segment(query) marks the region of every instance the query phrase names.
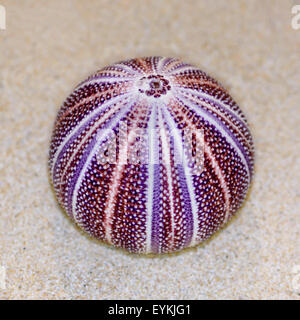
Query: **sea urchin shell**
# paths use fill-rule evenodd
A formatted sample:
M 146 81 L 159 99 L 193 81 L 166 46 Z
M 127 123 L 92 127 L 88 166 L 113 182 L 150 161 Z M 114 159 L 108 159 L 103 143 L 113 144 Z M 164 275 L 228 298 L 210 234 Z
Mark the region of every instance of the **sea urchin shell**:
M 174 58 L 148 57 L 120 62 L 102 69 L 79 84 L 65 101 L 58 113 L 51 142 L 49 163 L 51 178 L 59 202 L 73 220 L 92 236 L 132 252 L 155 253 L 173 252 L 194 245 L 207 239 L 231 217 L 241 205 L 246 195 L 253 173 L 254 149 L 251 135 L 244 115 L 232 98 L 220 84 L 198 68 Z

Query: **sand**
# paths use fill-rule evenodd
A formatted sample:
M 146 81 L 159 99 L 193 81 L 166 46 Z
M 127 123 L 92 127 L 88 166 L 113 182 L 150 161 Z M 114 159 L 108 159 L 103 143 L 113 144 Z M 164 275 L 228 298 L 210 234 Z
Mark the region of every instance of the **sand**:
M 6 30 L 0 30 L 0 237 L 0 299 L 300 299 L 300 105 L 300 30 L 294 30 L 291 25 L 293 1 L 276 0 L 238 1 L 143 1 L 136 0 L 110 1 L 68 1 L 64 0 L 38 1 L 0 0 L 6 9 L 7 20 Z M 198 66 L 220 81 L 229 91 L 247 115 L 254 138 L 256 150 L 255 178 L 245 204 L 232 221 L 208 242 L 176 254 L 160 256 L 141 256 L 130 254 L 95 241 L 79 230 L 59 207 L 50 186 L 47 171 L 47 160 L 50 137 L 56 113 L 61 103 L 77 83 L 99 68 L 123 59 L 150 55 L 175 56 Z

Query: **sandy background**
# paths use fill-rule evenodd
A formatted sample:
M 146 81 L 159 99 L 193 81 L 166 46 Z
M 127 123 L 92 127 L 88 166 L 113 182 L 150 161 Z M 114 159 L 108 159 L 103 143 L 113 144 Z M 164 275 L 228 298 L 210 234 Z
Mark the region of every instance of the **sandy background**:
M 6 288 L 0 288 L 0 298 L 5 299 L 194 299 L 300 299 L 300 87 L 300 31 L 291 28 L 291 8 L 297 1 L 274 0 L 242 1 L 139 1 L 132 0 L 114 1 L 70 1 L 66 0 L 32 1 L 1 0 L 7 11 L 7 29 L 0 31 L 0 248 L 0 267 L 6 270 Z M 193 249 L 186 250 L 182 253 L 159 257 L 148 257 L 129 254 L 94 241 L 77 229 L 58 206 L 49 184 L 47 172 L 48 146 L 54 119 L 59 106 L 75 85 L 96 69 L 122 59 L 150 55 L 176 56 L 195 64 L 220 80 L 238 102 L 248 117 L 255 141 L 256 151 L 256 174 L 247 202 L 233 221 L 210 241 Z

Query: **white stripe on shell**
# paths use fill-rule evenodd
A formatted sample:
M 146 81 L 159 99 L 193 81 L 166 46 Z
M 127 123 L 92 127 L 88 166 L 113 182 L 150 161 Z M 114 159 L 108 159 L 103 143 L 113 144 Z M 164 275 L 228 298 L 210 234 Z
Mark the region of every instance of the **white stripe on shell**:
M 246 161 L 245 157 L 240 149 L 236 144 L 235 142 L 227 133 L 214 119 L 203 112 L 201 110 L 198 105 L 193 105 L 192 101 L 188 101 L 185 97 L 181 95 L 181 97 L 183 101 L 185 100 L 186 105 L 190 107 L 195 113 L 205 120 L 213 125 L 222 135 L 227 141 L 234 149 L 239 156 L 245 168 L 247 173 L 248 183 L 250 182 L 250 170 Z M 182 102 L 176 97 L 177 101 L 181 104 Z
M 165 129 L 161 113 L 161 109 L 162 108 L 158 107 L 158 115 L 159 127 L 159 131 L 161 138 L 162 156 L 162 160 L 165 166 L 168 184 L 168 190 L 170 207 L 171 225 L 172 229 L 171 234 L 171 248 L 173 248 L 174 244 L 174 232 L 175 228 L 174 215 L 174 208 L 173 187 L 172 174 L 171 170 L 170 157 L 171 159 L 170 151 L 170 147 L 166 133 L 166 129 Z
M 227 118 L 225 114 L 221 114 L 223 113 L 218 109 L 211 105 L 207 102 L 204 100 L 198 100 L 194 97 L 186 93 L 181 93 L 184 94 L 186 98 L 193 102 L 201 108 L 201 104 L 202 105 L 206 107 L 219 115 L 219 116 Z M 229 119 L 230 122 L 235 129 L 239 134 L 245 138 L 245 140 L 250 150 L 251 148 L 251 147 L 250 143 L 243 132 L 241 132 L 239 128 L 234 122 Z M 244 126 L 247 126 L 245 125 L 247 124 L 243 123 Z M 242 122 L 242 119 L 241 120 Z
M 241 117 L 241 114 L 234 110 L 219 99 L 213 96 L 203 92 L 196 92 L 195 90 L 188 88 L 184 88 L 177 86 L 176 85 L 176 89 L 177 93 L 179 91 L 185 92 L 183 93 L 188 94 L 204 99 L 209 99 L 216 103 L 216 104 L 220 104 L 224 109 L 229 111 L 232 113 L 248 128 L 248 126 L 244 118 Z
M 154 165 L 159 163 L 157 154 L 155 154 L 155 149 L 158 150 L 158 147 L 154 147 L 157 142 L 155 125 L 156 121 L 156 116 L 157 110 L 155 105 L 152 110 L 148 125 L 148 130 L 149 148 L 148 159 L 149 163 L 148 168 L 148 177 L 147 200 L 147 205 L 146 228 L 146 252 L 151 252 L 152 227 L 153 207 L 153 203 L 154 181 Z
M 187 157 L 186 153 L 183 147 L 182 140 L 179 130 L 174 120 L 169 111 L 164 112 L 166 120 L 172 130 L 172 132 L 174 139 L 174 147 L 178 153 L 179 160 L 183 165 L 184 173 L 187 185 L 188 193 L 190 197 L 191 206 L 193 218 L 193 233 L 191 241 L 190 246 L 196 245 L 196 240 L 198 229 L 198 206 L 195 197 L 195 193 L 193 183 L 191 179 L 192 175 L 189 167 L 184 164 L 188 161 L 182 161 L 182 157 L 188 158 Z
M 113 181 L 109 188 L 108 194 L 107 199 L 108 197 L 108 201 L 105 206 L 104 217 L 104 222 L 105 238 L 108 243 L 112 243 L 112 224 L 113 210 L 115 206 L 115 200 L 117 196 L 118 192 L 118 187 L 120 184 L 120 179 L 121 179 L 124 166 L 128 163 L 128 149 L 135 138 L 136 134 L 134 129 L 129 132 L 128 138 L 127 135 L 124 143 L 120 150 L 119 155 L 119 160 L 115 169 L 113 173 Z
M 115 113 L 117 109 L 121 108 L 126 102 L 122 102 L 124 103 L 118 104 L 106 113 L 99 119 L 94 123 L 84 137 L 77 146 L 75 150 L 72 151 L 72 154 L 64 168 L 63 172 L 61 176 L 61 180 L 63 180 L 65 174 L 70 164 L 83 144 L 90 138 L 91 134 L 95 129 L 96 128 L 105 122 L 109 117 Z
M 87 80 L 81 83 L 76 87 L 75 86 L 74 92 L 75 92 L 80 89 L 81 89 L 86 86 L 95 84 L 96 83 L 98 84 L 102 82 L 105 84 L 106 83 L 116 83 L 129 81 L 133 81 L 134 79 L 134 77 L 118 77 L 114 78 L 113 76 L 99 76 L 95 75 L 96 79 L 93 79 Z
M 192 65 L 184 65 L 184 66 L 177 68 L 173 69 L 171 72 L 168 73 L 173 76 L 180 75 L 180 73 L 181 73 L 185 71 L 191 71 L 195 70 L 195 66 L 194 68 Z
M 230 198 L 230 194 L 228 186 L 227 186 L 225 178 L 219 165 L 215 159 L 208 144 L 206 143 L 204 139 L 203 138 L 204 146 L 204 151 L 207 155 L 218 178 L 221 184 L 225 200 L 225 216 L 223 222 L 224 223 L 226 223 L 228 219 L 230 212 L 230 201 L 229 203 Z M 185 116 L 187 115 L 183 115 L 185 119 L 186 123 L 188 123 L 189 127 L 192 128 L 193 126 L 192 122 Z M 197 133 L 200 130 L 196 130 Z
M 230 211 L 230 204 L 229 206 L 230 194 L 229 189 L 226 182 L 224 175 L 218 163 L 215 159 L 213 154 L 208 144 L 203 139 L 204 143 L 204 151 L 207 155 L 218 178 L 221 184 L 225 200 L 225 216 L 223 222 L 224 223 L 226 223 L 229 217 Z M 193 128 L 193 125 L 189 119 L 184 115 L 185 120 L 189 125 L 189 127 Z M 198 129 L 197 132 L 199 131 Z
M 104 103 L 99 107 L 95 108 L 91 113 L 80 121 L 71 131 L 64 139 L 57 149 L 52 162 L 51 174 L 53 177 L 53 171 L 58 157 L 60 153 L 69 140 L 70 140 L 80 127 L 84 125 L 90 121 L 94 116 L 106 107 L 116 104 L 122 100 L 123 99 L 128 97 L 130 93 L 126 93 L 120 97 L 113 99 L 109 100 Z
M 129 74 L 136 75 L 140 75 L 139 71 L 138 71 L 123 63 L 117 63 L 119 64 L 115 64 L 114 66 L 122 68 L 123 70 L 128 72 Z
M 98 138 L 96 143 L 90 153 L 84 165 L 79 174 L 75 187 L 73 191 L 72 200 L 72 210 L 75 221 L 80 225 L 81 221 L 79 221 L 77 215 L 76 210 L 78 191 L 81 185 L 82 181 L 89 166 L 92 160 L 95 155 L 99 150 L 103 141 L 104 141 L 107 136 L 106 134 L 105 136 L 106 130 L 101 130 L 101 134 Z M 121 119 L 130 109 L 132 105 L 132 100 L 129 104 L 129 107 L 123 109 L 118 115 L 110 126 L 113 128 L 114 127 L 118 124 Z

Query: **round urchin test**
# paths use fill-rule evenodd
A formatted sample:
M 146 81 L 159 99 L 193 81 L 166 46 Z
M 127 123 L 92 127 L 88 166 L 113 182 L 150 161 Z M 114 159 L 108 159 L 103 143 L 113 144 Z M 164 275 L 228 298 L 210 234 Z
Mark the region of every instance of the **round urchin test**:
M 229 220 L 242 204 L 253 176 L 254 152 L 253 142 L 246 118 L 234 100 L 218 82 L 196 67 L 175 58 L 155 57 L 146 57 L 123 61 L 99 70 L 77 86 L 61 106 L 56 119 L 50 148 L 49 163 L 51 180 L 59 203 L 77 224 L 91 235 L 112 245 L 137 253 L 161 253 L 177 251 L 197 244 L 207 239 Z

